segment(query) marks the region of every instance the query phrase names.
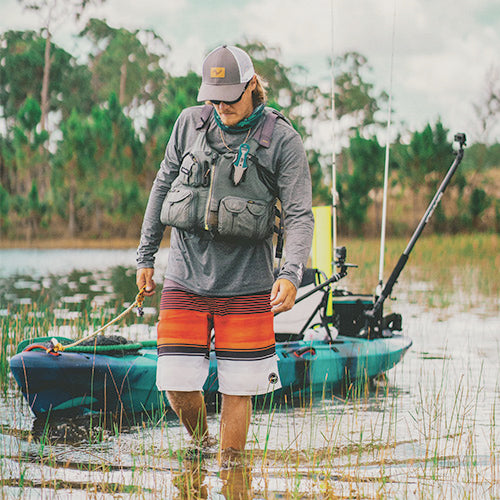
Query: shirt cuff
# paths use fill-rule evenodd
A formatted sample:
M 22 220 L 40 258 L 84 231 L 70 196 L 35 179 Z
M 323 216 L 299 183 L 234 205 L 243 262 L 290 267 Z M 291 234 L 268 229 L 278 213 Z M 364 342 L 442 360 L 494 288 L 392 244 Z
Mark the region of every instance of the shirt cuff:
M 288 280 L 294 285 L 296 289 L 298 289 L 302 280 L 304 269 L 304 264 L 285 263 L 278 274 L 277 279 L 283 278 Z

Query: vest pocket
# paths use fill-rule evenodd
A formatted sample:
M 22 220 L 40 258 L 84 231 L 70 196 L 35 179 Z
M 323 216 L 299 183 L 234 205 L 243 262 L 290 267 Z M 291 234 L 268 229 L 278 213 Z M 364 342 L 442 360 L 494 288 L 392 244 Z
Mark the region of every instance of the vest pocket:
M 274 205 L 263 201 L 256 200 L 249 200 L 242 198 L 229 196 L 222 199 L 220 204 L 218 218 L 218 232 L 220 236 L 225 237 L 241 238 L 257 240 L 265 239 L 272 234 L 274 218 Z
M 183 159 L 180 168 L 179 177 L 183 184 L 198 187 L 204 184 L 206 180 L 206 172 L 207 168 L 206 161 L 200 161 L 193 153 L 188 153 Z
M 197 197 L 195 192 L 189 189 L 175 188 L 168 192 L 163 203 L 160 215 L 160 219 L 163 224 L 175 227 L 182 230 L 191 231 L 195 228 L 196 218 L 196 213 Z

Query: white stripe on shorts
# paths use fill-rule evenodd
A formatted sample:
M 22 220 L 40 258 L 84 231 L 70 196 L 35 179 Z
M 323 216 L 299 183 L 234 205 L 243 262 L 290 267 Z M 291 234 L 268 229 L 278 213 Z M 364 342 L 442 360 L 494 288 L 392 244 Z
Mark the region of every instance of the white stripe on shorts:
M 222 394 L 246 396 L 251 396 L 265 394 L 281 388 L 277 362 L 278 358 L 275 354 L 273 357 L 257 360 L 248 361 L 238 360 L 218 360 L 218 368 L 219 390 Z
M 168 355 L 170 356 L 162 356 L 158 357 L 156 382 L 158 390 L 181 391 L 201 391 L 209 372 L 209 360 L 204 356 Z
M 273 357 L 257 360 L 247 361 L 239 360 L 235 361 L 222 359 L 217 361 L 218 372 L 219 392 L 230 395 L 251 396 L 265 394 L 281 388 L 277 362 L 278 358 L 275 354 Z M 209 373 L 209 360 L 201 356 L 181 356 L 172 355 L 159 357 L 157 367 L 157 390 L 180 391 L 184 392 L 201 391 Z

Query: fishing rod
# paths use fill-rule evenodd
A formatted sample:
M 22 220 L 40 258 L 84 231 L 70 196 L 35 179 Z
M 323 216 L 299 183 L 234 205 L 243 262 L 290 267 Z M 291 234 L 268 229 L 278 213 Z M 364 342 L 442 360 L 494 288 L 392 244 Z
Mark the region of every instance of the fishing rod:
M 457 133 L 454 137 L 454 141 L 459 143 L 459 148 L 456 153 L 456 157 L 449 169 L 439 188 L 435 194 L 426 211 L 413 234 L 406 248 L 400 257 L 385 286 L 373 306 L 373 307 L 364 311 L 366 322 L 364 329 L 360 332 L 360 336 L 370 336 L 371 333 L 380 334 L 381 324 L 381 313 L 383 304 L 390 295 L 394 286 L 407 262 L 411 252 L 426 225 L 430 219 L 451 179 L 462 160 L 464 153 L 464 147 L 466 143 L 466 135 L 463 133 Z
M 379 266 L 379 273 L 378 277 L 377 294 L 383 287 L 384 266 L 385 256 L 385 244 L 386 236 L 387 214 L 388 183 L 389 173 L 390 144 L 391 126 L 392 101 L 393 89 L 394 58 L 395 54 L 395 38 L 396 16 L 396 0 L 394 0 L 391 50 L 389 96 L 387 114 L 386 137 L 384 170 L 383 193 L 382 215 L 381 228 Z
M 339 195 L 337 189 L 337 178 L 336 155 L 336 150 L 337 146 L 335 126 L 336 120 L 335 95 L 335 58 L 334 35 L 334 2 L 331 0 L 331 14 L 330 18 L 331 26 L 331 41 L 330 54 L 331 60 L 330 67 L 331 73 L 330 77 L 331 85 L 331 111 L 332 155 L 331 175 L 332 177 L 332 188 L 331 192 L 332 200 L 332 246 L 333 254 L 335 254 L 337 246 L 337 235 L 338 231 L 337 226 L 337 211 L 339 199 Z M 334 266 L 330 266 L 331 270 Z

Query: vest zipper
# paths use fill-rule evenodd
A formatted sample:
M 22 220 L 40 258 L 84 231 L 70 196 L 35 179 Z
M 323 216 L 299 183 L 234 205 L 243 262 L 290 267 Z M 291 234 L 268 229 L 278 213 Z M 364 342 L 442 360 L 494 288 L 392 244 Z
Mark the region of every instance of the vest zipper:
M 211 229 L 209 225 L 210 206 L 212 199 L 214 182 L 215 172 L 215 160 L 213 157 L 210 169 L 210 178 L 209 193 L 208 198 L 205 209 L 205 216 L 204 220 L 205 230 L 209 231 Z

